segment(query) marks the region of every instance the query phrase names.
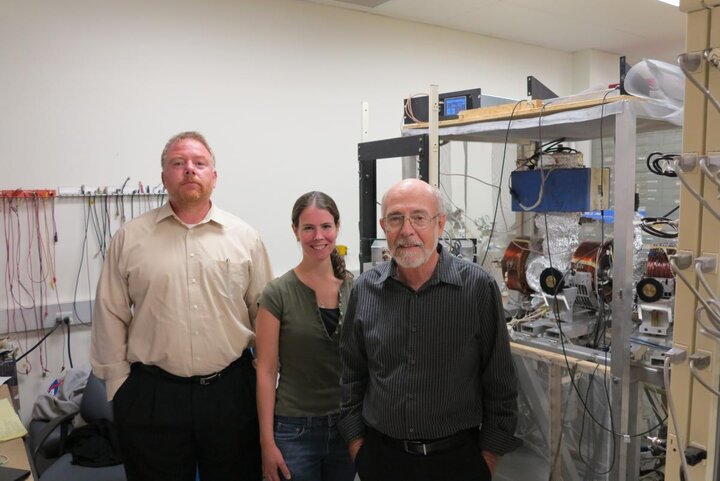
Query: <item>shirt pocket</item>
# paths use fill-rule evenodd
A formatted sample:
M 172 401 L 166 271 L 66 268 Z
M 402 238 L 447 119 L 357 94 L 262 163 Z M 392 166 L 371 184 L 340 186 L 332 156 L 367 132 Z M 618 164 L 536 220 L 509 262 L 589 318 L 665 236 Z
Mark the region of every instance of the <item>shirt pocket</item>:
M 242 299 L 247 289 L 249 274 L 247 261 L 239 262 L 234 262 L 230 260 L 224 260 L 222 261 L 216 261 L 209 271 L 209 278 L 210 282 L 215 284 L 220 295 L 228 299 Z

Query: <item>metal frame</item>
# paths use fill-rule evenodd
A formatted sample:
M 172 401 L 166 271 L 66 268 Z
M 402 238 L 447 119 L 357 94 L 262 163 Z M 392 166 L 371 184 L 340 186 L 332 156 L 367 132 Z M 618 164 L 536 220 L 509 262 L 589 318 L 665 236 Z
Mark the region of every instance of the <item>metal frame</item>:
M 630 376 L 630 345 L 633 293 L 632 283 L 633 275 L 633 235 L 636 147 L 636 116 L 631 108 L 627 108 L 615 116 L 615 156 L 613 189 L 615 202 L 614 242 L 613 285 L 613 314 L 611 356 L 613 425 L 616 432 L 624 434 L 637 432 L 637 405 L 630 403 L 631 398 L 637 400 L 638 383 Z M 639 437 L 616 437 L 616 455 L 611 478 L 617 480 L 634 479 L 639 471 Z
M 534 100 L 538 99 L 543 100 L 559 97 L 555 93 L 534 76 L 530 75 L 527 78 L 527 96 Z
M 367 142 L 358 143 L 359 181 L 359 201 L 360 211 L 359 220 L 360 242 L 360 271 L 364 271 L 364 264 L 371 261 L 371 244 L 377 237 L 377 160 L 382 159 L 414 156 L 418 157 L 419 179 L 429 181 L 430 142 L 427 134 L 403 137 Z
M 626 60 L 626 56 L 619 56 L 619 88 L 620 94 L 625 95 L 629 95 L 625 88 L 625 78 L 628 72 L 632 66 Z

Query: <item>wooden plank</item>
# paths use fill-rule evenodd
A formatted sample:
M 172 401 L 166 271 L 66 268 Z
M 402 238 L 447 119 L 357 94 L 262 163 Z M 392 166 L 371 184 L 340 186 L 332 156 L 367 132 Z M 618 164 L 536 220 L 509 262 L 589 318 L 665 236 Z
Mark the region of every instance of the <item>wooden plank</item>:
M 510 342 L 512 353 L 527 358 L 543 362 L 548 362 L 552 364 L 567 368 L 567 364 L 571 367 L 577 366 L 578 371 L 588 374 L 601 374 L 605 371 L 610 372 L 610 365 L 607 366 L 593 362 L 572 357 L 571 355 L 565 356 L 561 354 L 552 352 L 522 344 Z
M 637 100 L 637 97 L 617 94 L 603 98 L 588 99 L 576 101 L 566 101 L 558 99 L 523 101 L 519 104 L 512 103 L 461 111 L 458 119 L 445 120 L 440 122 L 440 127 L 456 126 L 470 123 L 505 120 L 516 119 L 543 116 L 565 111 L 586 108 L 626 100 Z M 405 124 L 404 129 L 428 128 L 428 123 Z
M 459 114 L 459 120 L 464 123 L 492 119 L 510 118 L 511 114 L 515 118 L 525 115 L 533 115 L 542 108 L 543 101 L 538 99 L 498 105 L 462 111 Z

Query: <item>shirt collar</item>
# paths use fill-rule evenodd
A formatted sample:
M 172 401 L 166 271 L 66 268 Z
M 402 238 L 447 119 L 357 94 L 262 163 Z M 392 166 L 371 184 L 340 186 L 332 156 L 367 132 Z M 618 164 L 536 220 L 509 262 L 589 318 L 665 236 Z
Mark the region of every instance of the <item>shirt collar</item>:
M 462 280 L 457 268 L 457 264 L 458 260 L 453 256 L 439 242 L 436 249 L 440 255 L 438 262 L 432 276 L 427 284 L 435 284 L 439 282 L 461 286 Z M 382 284 L 389 278 L 396 278 L 397 274 L 397 264 L 393 258 L 390 261 L 380 266 L 380 275 L 375 283 Z
M 198 225 L 206 223 L 211 221 L 221 226 L 226 227 L 231 224 L 227 213 L 218 208 L 212 203 L 211 207 L 203 220 L 198 223 Z M 156 223 L 159 223 L 164 220 L 171 217 L 176 219 L 180 223 L 185 224 L 177 216 L 172 209 L 169 203 L 169 201 L 159 208 L 156 219 Z
M 440 258 L 433 277 L 437 275 L 440 281 L 450 284 L 461 286 L 462 284 L 462 280 L 458 268 L 459 259 L 449 253 L 447 249 L 440 244 L 438 244 L 438 251 L 440 254 Z

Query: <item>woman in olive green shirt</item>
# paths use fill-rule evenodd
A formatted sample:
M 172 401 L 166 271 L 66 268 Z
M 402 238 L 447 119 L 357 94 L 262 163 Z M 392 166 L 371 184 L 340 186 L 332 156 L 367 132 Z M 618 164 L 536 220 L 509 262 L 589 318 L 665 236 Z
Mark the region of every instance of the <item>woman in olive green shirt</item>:
M 303 195 L 296 202 L 292 211 L 292 229 L 302 248 L 303 258 L 297 266 L 267 285 L 259 302 L 260 307 L 256 320 L 257 342 L 257 400 L 264 476 L 267 481 L 281 481 L 292 477 L 292 481 L 353 481 L 355 469 L 345 444 L 336 427 L 341 399 L 339 380 L 341 367 L 338 349 L 339 334 L 351 284 L 351 275 L 345 271 L 345 265 L 335 246 L 339 225 L 339 212 L 333 200 L 324 193 L 314 191 Z

